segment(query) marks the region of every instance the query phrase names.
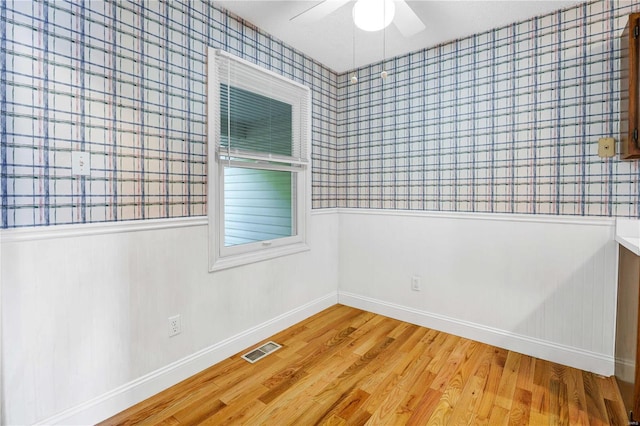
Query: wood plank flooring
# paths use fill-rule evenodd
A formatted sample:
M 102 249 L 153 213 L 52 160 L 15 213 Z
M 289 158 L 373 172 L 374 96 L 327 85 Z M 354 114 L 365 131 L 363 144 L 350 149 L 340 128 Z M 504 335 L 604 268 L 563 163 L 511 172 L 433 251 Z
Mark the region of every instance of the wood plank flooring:
M 336 305 L 268 339 L 284 346 L 254 364 L 248 363 L 237 354 L 105 421 L 103 425 L 147 424 L 152 425 L 230 425 L 234 424 L 263 425 L 594 425 L 627 425 L 624 409 L 615 380 L 389 318 L 341 305 Z

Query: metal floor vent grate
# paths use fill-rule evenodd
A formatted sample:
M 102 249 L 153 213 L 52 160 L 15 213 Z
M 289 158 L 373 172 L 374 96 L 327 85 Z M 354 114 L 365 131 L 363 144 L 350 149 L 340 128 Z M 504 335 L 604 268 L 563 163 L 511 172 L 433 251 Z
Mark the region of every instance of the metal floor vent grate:
M 244 359 L 251 363 L 254 363 L 271 353 L 281 348 L 282 346 L 274 342 L 270 341 L 263 345 L 241 356 Z

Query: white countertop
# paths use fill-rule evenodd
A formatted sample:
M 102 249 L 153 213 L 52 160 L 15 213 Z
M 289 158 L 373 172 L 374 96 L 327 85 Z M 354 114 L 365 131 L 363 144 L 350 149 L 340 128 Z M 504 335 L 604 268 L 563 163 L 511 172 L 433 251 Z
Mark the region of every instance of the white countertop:
M 640 256 L 640 220 L 636 219 L 620 218 L 616 218 L 616 233 L 615 240 L 620 244 L 635 254 Z

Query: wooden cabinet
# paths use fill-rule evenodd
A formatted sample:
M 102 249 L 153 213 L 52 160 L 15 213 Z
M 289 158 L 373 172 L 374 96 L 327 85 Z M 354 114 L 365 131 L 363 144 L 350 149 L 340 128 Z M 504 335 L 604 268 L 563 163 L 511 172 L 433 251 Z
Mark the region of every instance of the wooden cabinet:
M 621 51 L 620 68 L 621 72 L 620 89 L 620 125 L 621 159 L 635 159 L 640 158 L 640 148 L 638 140 L 640 139 L 638 121 L 640 117 L 638 113 L 639 103 L 638 98 L 639 94 L 638 89 L 639 70 L 640 24 L 640 13 L 630 14 L 621 38 Z
M 639 319 L 638 315 L 640 304 L 640 257 L 621 245 L 619 245 L 619 259 L 617 309 L 615 353 L 615 375 L 627 412 L 632 411 L 636 420 L 640 417 L 640 367 L 640 361 L 638 347 L 640 340 L 638 323 Z

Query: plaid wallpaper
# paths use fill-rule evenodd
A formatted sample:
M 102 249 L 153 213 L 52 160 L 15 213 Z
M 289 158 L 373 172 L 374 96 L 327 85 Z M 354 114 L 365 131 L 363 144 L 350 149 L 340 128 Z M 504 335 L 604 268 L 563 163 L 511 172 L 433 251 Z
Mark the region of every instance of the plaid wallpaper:
M 597 157 L 597 139 L 604 136 L 618 137 L 619 37 L 628 13 L 640 11 L 640 3 L 621 0 L 597 1 L 383 62 L 390 77 L 380 80 L 381 62 L 357 70 L 359 83 L 350 84 L 351 72 L 339 75 L 240 19 L 204 1 L 38 1 L 0 0 L 0 192 L 2 228 L 202 215 L 206 213 L 206 45 L 224 49 L 313 88 L 313 208 L 339 207 L 620 216 L 640 217 L 640 184 L 638 163 Z M 90 153 L 92 174 L 86 177 L 71 175 L 71 151 Z
M 609 216 L 640 216 L 640 184 L 638 162 L 622 162 L 617 159 L 602 159 L 597 156 L 597 142 L 600 137 L 612 136 L 618 140 L 619 118 L 619 38 L 629 13 L 640 10 L 639 1 L 598 1 L 385 61 L 384 66 L 390 76 L 384 81 L 379 77 L 383 63 L 358 69 L 358 84 L 350 84 L 351 73 L 340 75 L 338 91 L 338 206 L 368 208 Z
M 2 169 L 0 185 L 2 228 L 15 227 L 206 215 L 206 46 L 220 48 L 311 87 L 313 94 L 313 204 L 314 208 L 335 207 L 336 169 L 337 76 L 328 69 L 245 22 L 202 1 L 44 1 L 0 0 L 0 83 L 1 133 L 0 158 Z M 72 176 L 71 151 L 83 151 L 90 155 L 91 176 Z

